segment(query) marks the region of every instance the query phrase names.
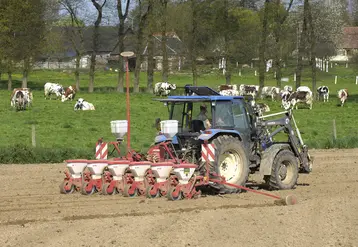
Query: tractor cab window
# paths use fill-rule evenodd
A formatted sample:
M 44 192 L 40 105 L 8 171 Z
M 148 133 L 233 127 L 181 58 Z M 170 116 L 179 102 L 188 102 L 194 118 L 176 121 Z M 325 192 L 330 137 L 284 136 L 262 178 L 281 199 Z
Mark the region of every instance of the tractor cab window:
M 235 128 L 242 129 L 246 129 L 250 126 L 248 126 L 247 117 L 245 114 L 246 111 L 244 105 L 238 102 L 235 102 L 232 106 L 234 122 Z
M 222 102 L 218 101 L 216 102 L 215 111 L 215 121 L 214 126 L 217 127 L 222 128 L 227 127 L 231 128 L 234 127 L 234 122 L 232 108 L 232 103 L 230 102 Z
M 183 111 L 185 106 L 184 103 L 172 103 L 171 107 L 171 111 L 170 118 L 172 120 L 177 120 L 178 122 L 178 127 L 181 128 L 183 127 Z

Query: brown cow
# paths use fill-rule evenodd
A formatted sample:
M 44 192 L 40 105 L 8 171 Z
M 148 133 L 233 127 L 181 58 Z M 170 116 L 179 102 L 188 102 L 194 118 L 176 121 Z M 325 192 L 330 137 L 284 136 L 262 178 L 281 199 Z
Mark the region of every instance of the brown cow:
M 70 86 L 66 89 L 64 94 L 62 95 L 62 99 L 61 101 L 63 102 L 67 100 L 71 100 L 71 101 L 75 98 L 76 92 L 76 86 L 74 85 L 72 85 Z
M 219 91 L 228 90 L 233 90 L 237 91 L 237 85 L 228 85 L 224 84 L 219 86 L 218 85 L 218 89 Z
M 348 90 L 346 89 L 342 89 L 338 91 L 338 98 L 339 98 L 341 102 L 341 106 L 342 108 L 344 104 L 348 97 Z

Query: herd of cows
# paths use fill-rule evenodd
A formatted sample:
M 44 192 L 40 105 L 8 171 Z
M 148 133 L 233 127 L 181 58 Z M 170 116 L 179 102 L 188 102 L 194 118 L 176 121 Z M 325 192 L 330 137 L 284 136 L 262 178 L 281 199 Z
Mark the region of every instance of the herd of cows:
M 313 94 L 310 88 L 306 86 L 298 87 L 294 92 L 292 87 L 287 85 L 281 90 L 280 88 L 272 86 L 264 86 L 261 90 L 260 98 L 263 99 L 269 97 L 273 101 L 280 99 L 281 101 L 281 107 L 288 109 L 292 107 L 298 108 L 298 103 L 302 103 L 308 105 L 310 109 L 312 109 L 313 101 Z M 44 93 L 45 99 L 52 99 L 52 95 L 54 95 L 56 99 L 60 99 L 63 102 L 74 99 L 76 94 L 76 88 L 74 85 L 70 86 L 65 90 L 61 84 L 48 82 L 44 86 Z M 248 85 L 243 84 L 239 85 L 220 85 L 218 88 L 219 93 L 224 96 L 242 96 L 251 95 L 255 100 L 260 90 L 260 87 L 256 85 Z M 25 110 L 27 107 L 32 105 L 33 97 L 31 90 L 27 88 L 15 88 L 11 95 L 11 106 L 19 110 Z M 166 96 L 171 94 L 171 91 L 177 89 L 176 85 L 166 82 L 159 82 L 154 85 L 153 93 L 158 96 Z M 82 98 L 79 98 L 75 104 L 74 110 L 96 110 L 93 104 L 86 101 Z M 319 86 L 317 92 L 318 100 L 323 99 L 324 102 L 328 102 L 329 98 L 329 90 L 328 86 Z M 338 97 L 341 102 L 341 106 L 343 106 L 348 97 L 348 89 L 342 89 L 337 92 Z
M 260 99 L 263 99 L 269 97 L 274 101 L 277 99 L 281 99 L 281 107 L 287 109 L 295 107 L 298 110 L 298 103 L 307 104 L 311 110 L 312 109 L 313 103 L 313 94 L 310 88 L 306 86 L 300 86 L 294 92 L 292 86 L 286 86 L 282 89 L 272 86 L 266 86 L 261 89 Z M 260 89 L 259 85 L 248 85 L 242 84 L 240 85 L 222 85 L 218 86 L 218 90 L 221 95 L 226 96 L 245 96 L 250 95 L 255 99 L 259 93 Z M 171 90 L 176 90 L 176 84 L 171 84 L 167 82 L 160 82 L 155 84 L 153 91 L 154 94 L 158 96 L 166 96 L 171 94 Z M 330 92 L 328 86 L 321 86 L 317 88 L 317 92 L 318 100 L 322 99 L 324 102 L 328 102 Z M 337 93 L 342 107 L 346 101 L 348 97 L 348 89 L 340 89 Z
M 74 84 L 65 89 L 64 90 L 63 86 L 57 83 L 53 83 L 47 82 L 44 86 L 44 95 L 45 99 L 50 99 L 51 101 L 53 94 L 55 97 L 55 99 L 59 99 L 63 102 L 70 100 L 72 101 L 75 97 L 76 93 L 76 88 Z M 33 98 L 33 94 L 29 88 L 15 88 L 12 92 L 11 97 L 10 95 L 11 106 L 18 110 L 26 110 L 27 106 L 32 106 Z M 96 110 L 93 104 L 86 101 L 82 98 L 79 98 L 75 104 L 74 110 Z
M 292 86 L 286 86 L 281 90 L 280 88 L 272 86 L 266 86 L 261 89 L 261 93 L 260 95 L 261 99 L 269 97 L 274 101 L 277 99 L 281 99 L 281 107 L 287 109 L 295 107 L 298 110 L 298 103 L 302 103 L 308 105 L 310 109 L 312 109 L 313 101 L 313 94 L 310 88 L 306 86 L 300 86 L 294 92 Z M 250 95 L 255 99 L 259 92 L 259 86 L 255 85 L 249 85 L 241 84 L 238 89 L 237 85 L 223 85 L 219 86 L 218 90 L 221 95 L 241 96 Z M 329 90 L 328 86 L 321 86 L 317 88 L 317 92 L 318 100 L 323 99 L 324 102 L 328 102 L 329 98 Z M 341 89 L 336 93 L 341 103 L 341 106 L 343 106 L 348 97 L 348 89 Z

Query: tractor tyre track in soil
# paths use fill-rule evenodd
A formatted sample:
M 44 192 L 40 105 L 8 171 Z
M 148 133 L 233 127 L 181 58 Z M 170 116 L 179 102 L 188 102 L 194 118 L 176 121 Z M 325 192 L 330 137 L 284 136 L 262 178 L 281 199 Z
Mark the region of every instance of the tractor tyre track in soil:
M 358 246 L 358 164 L 358 148 L 347 150 L 312 150 L 311 154 L 314 158 L 313 172 L 308 175 L 300 174 L 297 189 L 288 191 L 272 191 L 273 194 L 284 196 L 292 194 L 298 198 L 298 204 L 293 206 L 277 206 L 272 199 L 249 192 L 245 193 L 220 196 L 208 196 L 197 199 L 172 202 L 164 198 L 153 199 L 139 198 L 125 198 L 120 195 L 107 196 L 101 195 L 84 196 L 78 193 L 67 195 L 60 194 L 59 185 L 63 179 L 64 164 L 14 165 L 0 165 L 0 177 L 3 186 L 0 192 L 0 246 L 143 246 L 143 241 L 149 246 L 240 246 Z M 249 180 L 259 181 L 257 177 L 253 176 Z

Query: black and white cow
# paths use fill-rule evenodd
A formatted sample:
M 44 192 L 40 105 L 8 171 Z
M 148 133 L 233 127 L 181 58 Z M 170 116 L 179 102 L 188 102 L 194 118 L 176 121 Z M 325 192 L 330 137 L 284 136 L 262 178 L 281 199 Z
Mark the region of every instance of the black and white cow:
M 224 90 L 221 90 L 219 93 L 220 95 L 225 96 L 239 96 L 240 94 L 240 92 L 236 90 L 232 89 L 228 89 Z
M 270 110 L 270 109 L 268 105 L 263 103 L 256 103 L 256 109 L 258 116 L 262 116 L 263 114 L 263 113 L 271 111 Z
M 44 85 L 44 95 L 46 100 L 49 97 L 51 100 L 51 95 L 54 94 L 56 95 L 56 99 L 60 99 L 65 92 L 65 91 L 62 85 L 56 83 L 52 83 L 48 82 Z
M 321 97 L 322 99 L 323 97 L 323 101 L 325 102 L 327 101 L 328 103 L 329 95 L 329 88 L 326 86 L 321 86 L 317 88 L 318 98 L 319 101 Z
M 313 95 L 311 89 L 309 87 L 305 86 L 301 86 L 297 88 L 296 91 L 297 92 L 307 92 L 312 96 Z
M 279 95 L 280 91 L 281 90 L 277 87 L 266 86 L 262 88 L 261 93 L 261 99 L 264 99 L 266 97 L 271 97 L 272 101 L 275 101 L 275 97 L 276 99 Z
M 259 86 L 255 85 L 249 85 L 241 84 L 239 87 L 239 94 L 244 96 L 245 95 L 250 95 L 254 98 L 256 97 L 259 90 Z
M 282 91 L 280 92 L 281 102 L 281 107 L 286 108 L 284 109 L 288 109 L 290 105 L 288 100 L 292 92 L 286 91 Z
M 158 96 L 166 96 L 170 94 L 171 92 L 171 90 L 175 90 L 176 88 L 176 84 L 171 84 L 167 82 L 159 82 L 157 83 L 156 83 L 153 91 L 154 91 L 153 93 Z
M 28 97 L 26 95 L 25 91 L 19 90 L 17 90 L 13 95 L 11 99 L 11 106 L 12 106 L 17 110 L 26 110 L 26 106 L 28 105 Z
M 93 104 L 86 101 L 82 98 L 79 98 L 76 103 L 74 107 L 75 112 L 77 110 L 84 110 L 82 111 L 89 110 L 95 110 L 95 108 Z
M 291 93 L 292 91 L 293 93 L 293 89 L 292 86 L 286 85 L 285 85 L 283 89 L 283 91 L 287 91 Z
M 309 105 L 309 109 L 312 109 L 313 101 L 312 93 L 311 92 L 303 91 L 298 91 L 291 93 L 287 101 L 284 102 L 284 108 L 287 109 L 290 107 L 298 109 L 298 103 L 304 103 L 308 105 Z

